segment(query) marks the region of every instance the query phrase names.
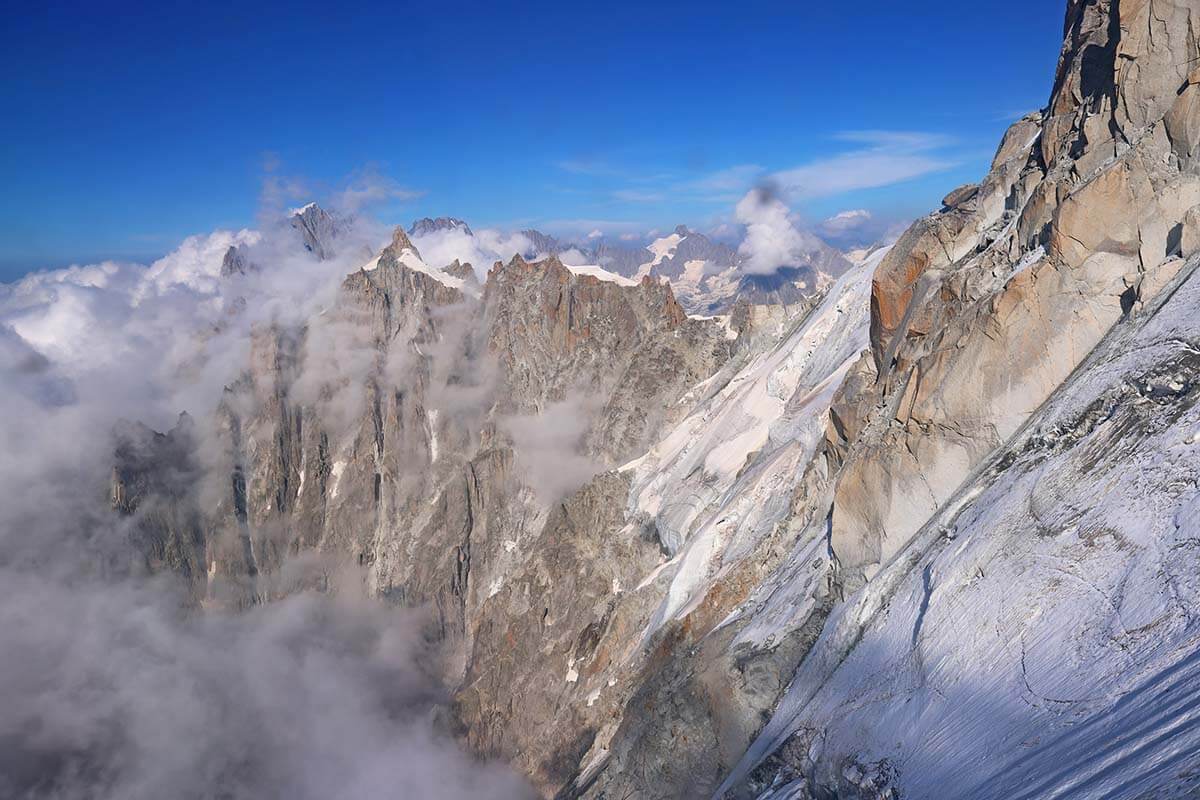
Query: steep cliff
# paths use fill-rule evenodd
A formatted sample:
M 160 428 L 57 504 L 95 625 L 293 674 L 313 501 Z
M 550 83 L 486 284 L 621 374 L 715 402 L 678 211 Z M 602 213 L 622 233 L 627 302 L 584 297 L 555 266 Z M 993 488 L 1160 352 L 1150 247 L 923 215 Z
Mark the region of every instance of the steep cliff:
M 1200 259 L 1200 8 L 1188 0 L 1069 0 L 1061 55 L 1047 108 L 1011 125 L 982 181 L 956 190 L 893 244 L 832 268 L 798 295 L 795 274 L 761 281 L 762 297 L 790 304 L 756 308 L 746 297 L 721 318 L 690 317 L 657 271 L 714 292 L 731 263 L 707 272 L 685 229 L 650 246 L 654 261 L 636 278 L 549 259 L 495 263 L 481 286 L 468 265 L 427 265 L 402 229 L 378 256 L 345 278 L 335 302 L 302 324 L 258 327 L 246 371 L 216 411 L 217 442 L 191 443 L 186 423 L 166 437 L 129 428 L 117 453 L 112 504 L 133 519 L 149 567 L 180 570 L 203 603 L 240 606 L 286 594 L 288 563 L 315 552 L 362 569 L 371 591 L 404 605 L 432 604 L 450 656 L 457 729 L 477 752 L 506 758 L 550 797 L 932 797 L 1179 796 L 1197 790 L 1194 692 L 1197 506 Z M 311 208 L 298 215 L 309 249 L 328 246 Z M 204 484 L 203 503 L 189 507 L 179 481 Z M 457 220 L 428 220 L 413 231 L 460 230 Z M 241 254 L 231 250 L 227 277 L 247 273 Z
M 834 478 L 827 537 L 838 604 L 793 679 L 773 718 L 725 785 L 777 797 L 839 796 L 974 797 L 1137 796 L 1147 790 L 1171 797 L 1192 791 L 1197 752 L 1186 731 L 1187 683 L 1173 681 L 1188 669 L 1196 635 L 1187 606 L 1188 579 L 1179 584 L 1161 554 L 1181 552 L 1194 524 L 1195 326 L 1192 309 L 1200 180 L 1195 159 L 1194 103 L 1200 9 L 1188 2 L 1070 2 L 1055 86 L 1047 110 L 1010 128 L 984 181 L 948 196 L 945 209 L 913 225 L 881 263 L 871 287 L 871 349 L 838 392 L 826 456 Z M 965 763 L 987 764 L 983 772 L 959 769 Z M 777 585 L 795 599 L 796 586 Z

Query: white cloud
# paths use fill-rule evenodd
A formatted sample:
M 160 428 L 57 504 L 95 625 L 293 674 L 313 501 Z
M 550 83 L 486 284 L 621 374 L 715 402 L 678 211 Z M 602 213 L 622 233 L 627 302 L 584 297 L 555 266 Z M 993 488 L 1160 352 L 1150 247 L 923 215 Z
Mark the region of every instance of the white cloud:
M 767 188 L 758 188 L 748 192 L 737 205 L 735 211 L 737 220 L 746 227 L 746 233 L 738 251 L 743 258 L 741 267 L 744 271 L 755 274 L 770 274 L 784 266 L 793 266 L 805 260 L 804 255 L 819 247 L 819 242 L 810 234 L 798 230 L 793 223 L 787 206 Z
M 581 487 L 601 470 L 603 466 L 583 453 L 583 438 L 588 426 L 588 421 L 595 409 L 590 401 L 582 397 L 570 396 L 562 401 L 550 404 L 539 413 L 513 416 L 502 421 L 502 427 L 513 439 L 514 449 L 527 483 L 544 503 L 553 504 Z
M 824 220 L 821 224 L 821 231 L 832 234 L 842 234 L 862 227 L 873 219 L 871 212 L 865 209 L 854 209 L 840 212 Z
M 593 179 L 586 187 L 571 190 L 578 193 L 593 194 L 598 201 L 648 205 L 677 201 L 710 204 L 734 204 L 753 186 L 768 181 L 785 201 L 792 203 L 896 184 L 955 167 L 961 162 L 952 149 L 955 141 L 947 135 L 917 131 L 854 130 L 837 133 L 832 138 L 842 151 L 818 157 L 790 168 L 773 171 L 754 163 L 737 164 L 701 174 L 681 174 L 677 172 L 650 173 L 597 160 L 564 161 L 557 164 L 565 172 L 597 179 L 604 185 L 598 187 Z M 571 233 L 582 234 L 577 226 Z
M 237 232 L 227 231 L 217 231 L 211 234 L 191 236 L 184 240 L 174 251 L 155 262 L 146 270 L 145 278 L 135 297 L 135 302 L 151 291 L 161 293 L 174 286 L 182 286 L 202 293 L 213 294 L 219 291 L 221 279 L 220 272 L 225 254 L 230 246 L 252 245 L 260 241 L 261 235 L 255 231 L 242 230 Z
M 235 615 L 178 613 L 170 594 L 131 580 L 109 583 L 91 576 L 66 581 L 55 567 L 43 574 L 0 566 L 0 665 L 0 701 L 4 709 L 5 752 L 0 757 L 6 796 L 39 797 L 47 785 L 60 800 L 124 800 L 279 797 L 313 800 L 320 798 L 438 797 L 456 800 L 513 800 L 530 797 L 515 776 L 497 765 L 480 763 L 434 732 L 431 700 L 438 690 L 422 677 L 424 651 L 421 614 L 350 596 L 304 594 Z M 82 560 L 64 543 L 47 561 Z M 120 529 L 105 532 L 120 539 Z
M 576 248 L 571 248 L 557 254 L 559 259 L 564 265 L 577 266 L 588 264 L 588 259 L 581 251 Z
M 412 237 L 413 243 L 420 252 L 424 261 L 431 266 L 444 267 L 455 260 L 472 265 L 478 277 L 482 280 L 495 261 L 509 261 L 515 254 L 528 254 L 533 246 L 529 238 L 519 233 L 509 234 L 493 229 L 480 229 L 471 234 L 461 228 L 437 230 L 424 235 Z
M 817 231 L 826 242 L 843 250 L 857 248 L 869 245 L 894 242 L 910 224 L 910 220 L 877 215 L 865 209 L 852 209 L 840 212 L 822 221 L 817 227 Z
M 197 435 L 214 447 L 213 413 L 227 385 L 246 369 L 252 326 L 307 321 L 328 306 L 346 274 L 361 264 L 360 249 L 378 241 L 379 229 L 363 221 L 339 238 L 339 256 L 323 263 L 304 250 L 286 222 L 258 233 L 221 231 L 187 240 L 176 251 L 150 266 L 111 262 L 32 274 L 13 284 L 0 284 L 0 439 L 7 446 L 0 470 L 7 497 L 0 505 L 0 709 L 0 795 L 33 796 L 49 786 L 61 800 L 285 796 L 305 800 L 334 796 L 357 800 L 387 795 L 512 800 L 531 796 L 508 770 L 476 761 L 434 730 L 434 708 L 441 695 L 425 671 L 431 658 L 419 613 L 399 611 L 349 591 L 362 576 L 341 583 L 335 596 L 299 595 L 240 614 L 184 613 L 170 574 L 142 581 L 130 545 L 130 519 L 110 514 L 105 500 L 113 457 L 112 427 L 121 417 L 166 430 L 184 408 L 192 412 Z M 225 247 L 242 242 L 256 270 L 214 281 Z M 331 329 L 322 351 L 331 358 L 346 358 Z

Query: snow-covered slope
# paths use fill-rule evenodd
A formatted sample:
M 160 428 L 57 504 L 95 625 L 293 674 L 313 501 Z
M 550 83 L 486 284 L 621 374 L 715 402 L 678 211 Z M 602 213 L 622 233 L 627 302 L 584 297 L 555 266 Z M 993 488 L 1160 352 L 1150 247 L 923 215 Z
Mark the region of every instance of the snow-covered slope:
M 852 603 L 838 610 L 735 778 L 783 745 L 815 767 L 820 783 L 857 792 L 876 782 L 907 797 L 1040 798 L 1178 797 L 1200 792 L 1200 621 L 1193 612 L 1200 600 L 1200 580 L 1192 555 L 1200 540 L 1200 279 L 1196 259 L 1161 301 L 1117 328 L 1028 424 Z M 764 792 L 764 798 L 806 797 L 807 775 Z
M 649 244 L 646 249 L 650 252 L 652 258 L 640 266 L 636 276 L 638 279 L 651 274 L 652 270 L 666 259 L 671 257 L 686 235 L 677 231 L 665 237 L 659 237 Z
M 430 276 L 443 285 L 454 289 L 478 292 L 477 288 L 469 288 L 464 280 L 448 273 L 444 270 L 431 267 L 424 262 L 414 248 L 404 247 L 396 258 L 402 264 L 415 272 Z M 380 256 L 377 256 L 360 268 L 364 271 L 369 272 L 378 268 Z
M 579 265 L 565 264 L 568 270 L 573 273 L 579 275 L 585 275 L 624 286 L 630 287 L 637 286 L 638 282 L 624 276 L 609 271 L 599 266 L 593 265 Z
M 673 559 L 674 574 L 668 593 L 644 636 L 650 637 L 665 621 L 686 611 L 690 603 L 721 577 L 720 567 L 743 556 L 788 513 L 790 491 L 807 465 L 824 432 L 834 389 L 868 343 L 869 297 L 872 273 L 887 250 L 882 250 L 847 273 L 830 289 L 824 301 L 769 350 L 752 354 L 734 373 L 720 373 L 693 391 L 700 405 L 645 456 L 624 468 L 633 474 L 629 513 L 652 520 L 659 539 Z

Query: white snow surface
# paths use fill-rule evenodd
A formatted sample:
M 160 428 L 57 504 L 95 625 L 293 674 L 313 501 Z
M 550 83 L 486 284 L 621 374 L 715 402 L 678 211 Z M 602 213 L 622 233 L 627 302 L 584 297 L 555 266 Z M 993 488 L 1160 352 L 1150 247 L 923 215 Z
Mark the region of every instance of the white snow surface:
M 428 409 L 427 415 L 429 437 L 430 457 L 431 463 L 436 462 L 439 455 L 438 424 L 438 409 Z
M 710 262 L 702 260 L 693 260 L 685 263 L 683 273 L 677 277 L 669 280 L 679 302 L 686 307 L 712 307 L 727 304 L 735 298 L 741 286 L 742 271 L 736 266 L 731 266 L 719 271 L 711 271 Z
M 1006 450 L 981 466 L 960 492 L 873 580 L 834 611 L 763 732 L 730 777 L 729 787 L 794 735 L 821 771 L 815 777 L 825 786 L 844 786 L 885 763 L 901 796 L 912 800 L 954 797 L 1017 800 L 1196 796 L 1200 789 L 1200 457 L 1191 436 L 1200 425 L 1200 276 L 1186 271 L 1144 311 L 1117 326 L 1072 377 L 1019 431 Z M 796 608 L 813 589 L 801 578 L 781 588 Z M 762 798 L 804 797 L 799 780 L 767 790 Z
M 338 459 L 332 464 L 331 471 L 332 483 L 330 491 L 330 499 L 337 499 L 340 486 L 340 480 L 348 462 Z
M 568 270 L 577 275 L 583 275 L 593 277 L 603 281 L 615 283 L 622 286 L 631 287 L 637 287 L 639 282 L 609 271 L 599 266 L 591 265 L 572 265 L 564 263 Z
M 411 270 L 428 275 L 444 285 L 461 291 L 466 289 L 466 282 L 437 268 L 430 267 L 411 249 L 406 247 L 400 253 L 397 260 Z M 377 256 L 360 268 L 364 271 L 370 272 L 378 268 L 380 256 Z
M 681 617 L 729 567 L 743 557 L 788 514 L 792 490 L 811 459 L 825 429 L 830 402 L 845 373 L 868 345 L 869 299 L 873 271 L 886 251 L 880 251 L 876 257 L 848 271 L 829 292 L 823 302 L 772 348 L 754 355 L 723 384 L 708 382 L 710 395 L 643 457 L 623 468 L 633 471 L 629 513 L 653 519 L 663 546 L 677 561 L 667 594 L 644 634 L 644 642 L 669 619 Z
M 653 256 L 652 260 L 641 265 L 636 274 L 638 280 L 650 273 L 652 269 L 666 259 L 671 257 L 680 243 L 685 237 L 677 233 L 673 233 L 668 236 L 659 238 L 653 241 L 647 248 Z

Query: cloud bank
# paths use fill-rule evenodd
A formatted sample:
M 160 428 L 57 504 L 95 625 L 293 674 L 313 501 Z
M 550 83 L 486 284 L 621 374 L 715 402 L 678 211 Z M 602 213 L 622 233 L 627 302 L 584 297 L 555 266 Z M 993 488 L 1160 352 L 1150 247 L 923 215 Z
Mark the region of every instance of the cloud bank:
M 528 796 L 515 777 L 496 765 L 477 764 L 436 733 L 431 717 L 439 700 L 422 641 L 420 618 L 358 598 L 300 595 L 238 615 L 191 615 L 172 607 L 161 588 L 132 582 L 77 581 L 67 586 L 30 572 L 5 572 L 0 618 L 0 744 L 0 795 L 7 797 L 102 798 L 133 800 L 171 798 L 472 798 L 496 800 Z
M 481 281 L 486 278 L 486 273 L 496 261 L 508 262 L 516 254 L 529 255 L 534 251 L 533 242 L 522 233 L 505 233 L 492 229 L 482 229 L 470 233 L 458 227 L 433 231 L 427 234 L 411 238 L 426 263 L 436 267 L 444 267 L 457 260 L 461 263 L 470 264 Z
M 65 800 L 148 800 L 160 798 L 449 798 L 501 800 L 531 796 L 518 779 L 500 766 L 477 763 L 440 731 L 439 651 L 426 639 L 422 613 L 388 607 L 357 592 L 355 576 L 338 581 L 338 593 L 305 593 L 237 615 L 195 609 L 175 576 L 146 574 L 143 557 L 130 545 L 136 519 L 110 514 L 108 492 L 114 426 L 120 419 L 139 420 L 165 431 L 183 409 L 192 412 L 199 437 L 206 437 L 224 388 L 243 372 L 255 326 L 303 323 L 330 306 L 341 281 L 381 239 L 377 227 L 361 221 L 346 229 L 334 261 L 320 262 L 300 247 L 286 222 L 252 231 L 225 231 L 186 240 L 174 253 L 148 266 L 109 262 L 33 274 L 0 288 L 0 476 L 6 491 L 0 517 L 0 796 Z M 314 339 L 313 363 L 355 371 L 354 340 L 333 327 Z M 226 249 L 241 245 L 253 270 L 223 278 L 219 274 Z

